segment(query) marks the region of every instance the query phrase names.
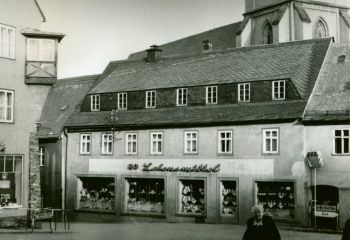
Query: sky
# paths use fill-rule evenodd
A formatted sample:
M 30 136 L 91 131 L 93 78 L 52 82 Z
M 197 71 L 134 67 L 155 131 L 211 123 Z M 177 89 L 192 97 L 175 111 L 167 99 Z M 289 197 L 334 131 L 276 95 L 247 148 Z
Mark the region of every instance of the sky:
M 110 61 L 126 59 L 131 53 L 147 49 L 151 45 L 155 44 L 159 45 L 228 24 L 243 20 L 242 15 L 244 11 L 244 0 L 38 0 L 47 20 L 42 26 L 42 30 L 65 33 L 66 35 L 59 45 L 58 59 L 58 78 L 64 78 L 101 73 Z

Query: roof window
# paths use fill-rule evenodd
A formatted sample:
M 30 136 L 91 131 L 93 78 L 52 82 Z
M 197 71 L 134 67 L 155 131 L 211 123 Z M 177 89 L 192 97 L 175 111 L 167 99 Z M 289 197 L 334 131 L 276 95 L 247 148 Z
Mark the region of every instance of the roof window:
M 346 58 L 346 55 L 341 55 L 339 56 L 338 57 L 337 62 L 340 63 L 344 63 Z

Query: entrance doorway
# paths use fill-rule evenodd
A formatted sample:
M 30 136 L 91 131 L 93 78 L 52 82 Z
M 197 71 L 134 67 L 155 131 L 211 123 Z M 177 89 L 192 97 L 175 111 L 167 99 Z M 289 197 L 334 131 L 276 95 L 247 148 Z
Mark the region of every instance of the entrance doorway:
M 331 229 L 335 230 L 338 228 L 339 220 L 339 189 L 336 187 L 328 185 L 316 185 L 316 212 L 314 208 L 315 196 L 315 186 L 311 186 L 312 198 L 312 202 L 310 203 L 311 209 L 311 226 L 322 229 Z

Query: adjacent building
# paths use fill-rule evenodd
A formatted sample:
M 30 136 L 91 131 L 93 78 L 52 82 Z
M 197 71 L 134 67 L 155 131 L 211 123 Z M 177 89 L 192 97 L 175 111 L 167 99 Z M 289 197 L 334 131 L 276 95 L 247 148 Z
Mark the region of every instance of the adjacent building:
M 57 79 L 57 44 L 63 38 L 63 34 L 40 31 L 40 24 L 46 20 L 37 2 L 33 0 L 20 0 L 8 1 L 1 1 L 0 18 L 0 171 L 1 175 L 0 184 L 0 191 L 1 205 L 18 205 L 34 207 L 41 207 L 39 180 L 40 182 L 39 166 L 38 143 L 35 135 L 36 129 L 45 99 L 50 90 L 51 86 Z M 19 17 L 17 13 L 25 13 Z

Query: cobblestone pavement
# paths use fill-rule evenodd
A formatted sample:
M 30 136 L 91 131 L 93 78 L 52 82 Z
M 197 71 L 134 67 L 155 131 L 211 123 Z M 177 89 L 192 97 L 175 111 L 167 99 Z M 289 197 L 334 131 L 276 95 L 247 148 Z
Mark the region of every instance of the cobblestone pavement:
M 109 223 L 105 224 L 97 223 L 73 223 L 71 227 L 72 232 L 67 233 L 57 232 L 52 233 L 44 232 L 36 232 L 32 233 L 0 231 L 0 240 L 108 240 L 112 239 L 125 240 L 143 240 L 147 239 L 154 240 L 181 240 L 185 239 L 192 240 L 241 240 L 246 226 L 230 225 L 193 224 L 179 223 L 140 223 L 134 222 L 132 223 Z M 283 240 L 340 240 L 342 235 L 336 234 L 316 233 L 308 232 L 285 230 L 281 229 L 280 232 Z M 58 226 L 58 230 L 62 231 L 62 226 Z

